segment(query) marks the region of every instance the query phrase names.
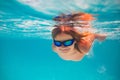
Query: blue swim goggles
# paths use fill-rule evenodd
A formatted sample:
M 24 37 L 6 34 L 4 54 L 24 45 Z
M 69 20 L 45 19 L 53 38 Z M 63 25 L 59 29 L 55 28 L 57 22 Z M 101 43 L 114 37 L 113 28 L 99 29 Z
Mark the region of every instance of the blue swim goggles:
M 70 40 L 60 41 L 54 40 L 54 45 L 58 47 L 62 46 L 63 44 L 65 47 L 70 46 L 74 43 L 75 40 L 73 39 L 68 39 Z

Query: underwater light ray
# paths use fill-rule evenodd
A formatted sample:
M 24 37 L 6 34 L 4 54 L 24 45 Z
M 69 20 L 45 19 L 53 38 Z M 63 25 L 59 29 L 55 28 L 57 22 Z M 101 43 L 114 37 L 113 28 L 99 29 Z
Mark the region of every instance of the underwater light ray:
M 67 11 L 68 12 L 81 11 L 79 10 L 84 11 L 92 10 L 92 12 L 98 12 L 100 11 L 105 12 L 109 10 L 116 10 L 112 7 L 116 7 L 116 9 L 120 9 L 119 8 L 118 0 L 114 0 L 114 2 L 112 1 L 107 0 L 103 2 L 104 1 L 98 0 L 93 0 L 92 2 L 88 0 L 70 0 L 66 2 L 66 0 L 57 1 L 55 0 L 49 0 L 49 2 L 50 3 L 44 3 L 48 1 L 48 0 L 43 0 L 45 1 L 41 0 L 16 0 L 22 4 L 27 5 L 36 10 L 45 14 L 52 15 L 57 15 L 59 13 L 65 12 Z M 99 5 L 99 6 L 103 6 L 105 8 L 100 7 L 96 7 Z M 108 6 L 109 4 L 109 8 Z M 99 4 L 100 3 L 102 4 Z
M 23 35 L 31 35 L 31 36 L 28 37 L 36 36 L 42 36 L 40 37 L 44 36 L 42 35 L 51 36 L 51 32 L 54 27 L 53 27 L 55 24 L 55 22 L 50 19 L 49 20 L 45 18 L 43 19 L 41 16 L 37 17 L 33 16 L 35 15 L 29 15 L 25 13 L 25 15 L 19 16 L 21 15 L 17 16 L 17 14 L 15 17 L 15 13 L 10 12 L 10 13 L 3 11 L 0 10 L 0 18 L 1 16 L 0 23 L 0 30 L 1 34 L 3 32 L 8 34 L 11 33 L 19 33 Z M 43 3 L 48 0 L 43 1 L 41 0 L 16 0 L 21 4 L 23 4 L 29 6 L 35 10 L 39 11 L 41 13 L 48 14 L 52 19 L 53 14 L 54 16 L 60 14 L 62 12 L 72 13 L 74 11 L 85 11 L 93 9 L 91 10 L 94 11 L 90 13 L 93 13 L 97 11 L 95 10 L 99 7 L 93 8 L 96 6 L 102 1 L 99 0 L 95 0 L 92 2 L 88 0 L 84 1 L 84 0 L 79 1 L 79 0 L 68 0 L 66 5 L 65 2 L 66 0 L 59 1 L 53 0 L 49 0 L 49 3 L 45 3 L 47 4 Z M 101 33 L 105 33 L 109 35 L 108 39 L 120 39 L 118 38 L 120 34 L 119 30 L 120 26 L 120 21 L 118 20 L 114 21 L 105 21 L 99 22 L 97 19 L 94 23 L 93 21 L 93 27 L 96 29 L 90 31 L 92 32 Z M 103 11 L 104 13 L 105 11 L 106 10 L 110 10 L 114 9 L 112 7 L 116 5 L 118 5 L 117 0 L 113 1 L 115 2 L 110 1 L 106 1 L 102 4 L 100 5 L 105 7 Z M 108 7 L 107 5 L 111 3 L 113 3 Z M 118 6 L 115 8 L 118 9 Z

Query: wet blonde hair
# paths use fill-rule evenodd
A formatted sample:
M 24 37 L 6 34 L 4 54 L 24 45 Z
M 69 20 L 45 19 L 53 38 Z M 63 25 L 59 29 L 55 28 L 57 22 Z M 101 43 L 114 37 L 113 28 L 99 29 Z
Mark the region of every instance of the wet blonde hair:
M 80 12 L 76 13 L 70 14 L 70 16 L 66 15 L 66 14 L 58 16 L 57 18 L 53 18 L 54 21 L 61 22 L 63 19 L 65 21 L 65 25 L 64 23 L 62 24 L 58 24 L 53 27 L 55 27 L 52 31 L 52 38 L 55 39 L 55 37 L 59 34 L 64 33 L 72 36 L 75 40 L 76 42 L 75 47 L 81 54 L 81 50 L 79 48 L 81 38 L 85 37 L 90 34 L 88 33 L 82 33 L 75 29 L 74 27 L 75 27 L 73 22 L 72 26 L 71 24 L 66 24 L 66 21 L 69 21 L 67 22 L 72 21 L 78 21 L 76 20 L 81 21 L 79 20 L 84 21 L 90 21 L 94 20 L 93 16 L 91 14 Z M 81 25 L 83 24 L 78 24 Z
M 76 13 L 66 14 L 61 14 L 58 16 L 52 19 L 55 21 L 59 22 L 63 20 L 66 21 L 74 21 L 78 20 L 81 21 L 79 20 L 83 21 L 90 21 L 95 20 L 95 19 L 92 14 L 81 12 L 74 12 Z M 79 16 L 79 19 L 78 18 Z

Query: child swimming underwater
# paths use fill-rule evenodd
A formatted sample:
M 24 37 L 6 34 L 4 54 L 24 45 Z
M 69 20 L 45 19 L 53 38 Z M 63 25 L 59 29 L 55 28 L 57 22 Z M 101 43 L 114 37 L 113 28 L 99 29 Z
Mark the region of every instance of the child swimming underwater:
M 55 27 L 52 31 L 53 44 L 52 45 L 53 50 L 63 59 L 66 60 L 78 61 L 82 60 L 82 58 L 86 55 L 84 54 L 88 53 L 95 39 L 99 39 L 97 40 L 102 41 L 106 38 L 106 35 L 101 34 L 97 34 L 87 31 L 81 32 L 77 29 L 75 25 L 76 23 L 77 22 L 78 22 L 77 25 L 78 23 L 77 27 L 84 28 L 90 28 L 89 22 L 94 19 L 91 14 L 85 13 L 74 13 L 76 14 L 72 14 L 68 16 L 69 15 L 64 15 L 64 17 L 62 16 L 61 18 L 60 16 L 55 19 L 54 17 L 54 19 L 55 21 L 62 22 L 62 25 L 61 23 L 56 26 Z M 82 17 L 82 18 L 80 17 L 81 15 Z M 81 22 L 84 21 L 86 22 Z M 71 23 L 72 21 L 72 25 Z

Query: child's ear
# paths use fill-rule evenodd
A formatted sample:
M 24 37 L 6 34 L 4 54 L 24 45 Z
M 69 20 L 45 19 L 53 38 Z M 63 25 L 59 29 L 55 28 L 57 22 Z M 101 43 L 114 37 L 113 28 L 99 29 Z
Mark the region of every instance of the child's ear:
M 53 42 L 52 45 L 53 49 L 55 46 Z
M 73 42 L 76 43 L 76 41 Z
M 74 40 L 74 44 L 77 44 L 76 40 L 75 42 Z

